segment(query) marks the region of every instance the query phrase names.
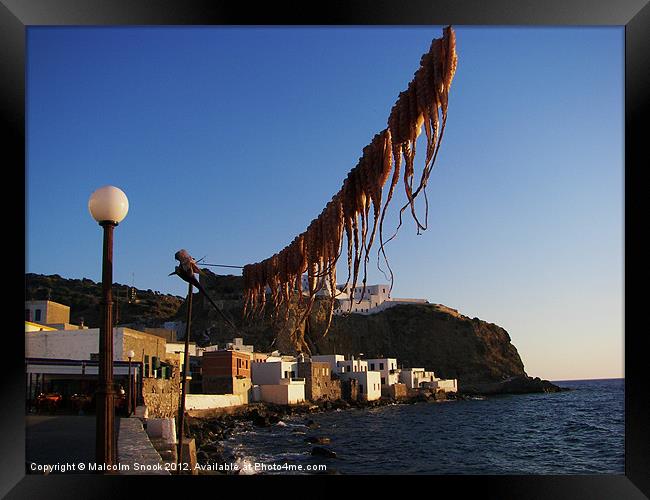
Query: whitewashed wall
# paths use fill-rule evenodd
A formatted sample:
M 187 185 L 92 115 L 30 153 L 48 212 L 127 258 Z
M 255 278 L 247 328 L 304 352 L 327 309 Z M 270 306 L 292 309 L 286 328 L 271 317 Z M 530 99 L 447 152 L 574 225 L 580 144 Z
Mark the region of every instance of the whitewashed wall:
M 364 372 L 353 372 L 341 374 L 341 379 L 355 379 L 359 384 L 363 385 L 363 391 L 359 393 L 369 401 L 376 400 L 381 397 L 381 376 L 379 372 L 375 371 L 366 371 Z
M 243 403 L 241 395 L 231 394 L 187 394 L 185 405 L 186 409 L 190 410 L 211 409 L 229 407 L 242 405 Z
M 282 385 L 260 385 L 260 393 L 262 401 L 278 404 L 295 404 L 305 400 L 304 384 L 286 384 Z
M 317 355 L 311 357 L 311 361 L 316 362 L 325 362 L 329 363 L 330 367 L 332 373 L 338 373 L 339 371 L 337 362 L 345 360 L 343 355 L 339 355 L 333 354 L 335 355 Z
M 285 372 L 289 372 L 293 371 L 297 377 L 297 362 L 280 361 L 268 362 L 262 363 L 251 363 L 251 379 L 253 385 L 271 385 L 280 384 L 280 382 L 285 376 Z
M 399 381 L 399 375 L 397 371 L 397 362 L 396 358 L 384 358 L 382 359 L 367 359 L 368 367 L 368 371 L 378 371 L 385 380 L 384 386 L 393 385 Z M 391 374 L 390 370 L 395 370 L 395 373 Z M 383 363 L 383 369 L 379 365 Z
M 90 353 L 99 353 L 99 328 L 79 330 L 64 330 L 33 332 L 25 332 L 25 357 L 85 360 L 90 359 Z M 119 329 L 114 329 L 113 342 L 114 359 L 122 359 L 123 332 Z
M 436 388 L 442 390 L 446 392 L 457 392 L 457 379 L 442 379 L 437 381 L 437 385 Z

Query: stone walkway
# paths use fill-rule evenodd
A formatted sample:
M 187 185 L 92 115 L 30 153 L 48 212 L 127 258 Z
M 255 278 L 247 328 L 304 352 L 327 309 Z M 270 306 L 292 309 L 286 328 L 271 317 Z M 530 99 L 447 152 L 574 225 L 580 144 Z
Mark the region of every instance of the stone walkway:
M 131 475 L 146 475 L 150 474 L 163 475 L 170 475 L 169 471 L 165 469 L 165 464 L 161 457 L 152 444 L 144 428 L 140 419 L 136 417 L 129 418 L 121 418 L 120 423 L 118 441 L 118 462 L 123 466 L 128 466 L 128 470 L 120 470 L 120 474 Z

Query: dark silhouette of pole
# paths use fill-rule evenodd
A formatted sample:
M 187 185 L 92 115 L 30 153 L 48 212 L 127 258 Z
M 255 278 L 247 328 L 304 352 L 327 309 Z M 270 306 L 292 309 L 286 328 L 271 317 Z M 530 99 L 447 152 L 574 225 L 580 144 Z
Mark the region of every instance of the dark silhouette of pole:
M 131 371 L 131 359 L 132 359 L 129 355 L 128 360 L 128 404 L 127 408 L 129 417 L 131 416 L 133 409 L 132 403 L 133 387 Z
M 138 383 L 138 377 L 137 377 L 135 368 L 134 366 L 134 371 L 132 377 L 133 377 L 132 381 L 133 387 L 132 408 L 132 413 L 135 413 L 137 406 Z
M 192 300 L 193 292 L 193 284 L 190 282 L 188 286 L 187 307 L 186 326 L 183 369 L 182 372 L 182 388 L 179 415 L 179 423 L 178 454 L 178 467 L 177 471 L 180 475 L 183 461 L 183 447 L 184 425 L 185 401 L 187 390 L 187 376 L 189 365 L 189 341 L 191 329 Z
M 110 467 L 116 463 L 116 451 L 114 431 L 114 400 L 115 390 L 113 384 L 113 336 L 112 313 L 112 272 L 113 250 L 113 234 L 116 223 L 111 221 L 104 221 L 99 224 L 104 228 L 103 241 L 102 282 L 103 297 L 102 302 L 102 318 L 99 334 L 99 350 L 98 377 L 99 381 L 97 393 L 96 438 L 96 458 L 98 465 L 105 464 Z

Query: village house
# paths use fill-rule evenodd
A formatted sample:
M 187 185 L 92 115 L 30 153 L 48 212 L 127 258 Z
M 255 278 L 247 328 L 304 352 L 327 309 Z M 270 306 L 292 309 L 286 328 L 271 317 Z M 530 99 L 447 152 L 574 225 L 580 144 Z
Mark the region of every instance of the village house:
M 305 378 L 298 376 L 298 363 L 295 361 L 274 360 L 269 362 L 268 357 L 265 362 L 257 362 L 252 364 L 253 399 L 256 401 L 264 401 L 279 404 L 295 404 L 305 400 Z
M 366 372 L 368 371 L 368 364 L 366 360 L 355 359 L 352 355 L 349 360 L 342 360 L 337 362 L 338 368 L 338 373 L 343 374 L 343 373 Z
M 25 301 L 25 321 L 33 324 L 37 324 L 51 327 L 58 330 L 72 330 L 87 328 L 82 325 L 78 325 L 70 324 L 70 307 L 50 300 L 40 300 L 36 301 Z
M 331 354 L 333 355 L 320 355 L 312 356 L 312 362 L 321 362 L 328 363 L 333 374 L 336 374 L 341 381 L 341 393 L 345 398 L 353 400 L 359 398 L 369 401 L 375 400 L 381 398 L 381 375 L 379 371 L 369 371 L 368 366 L 368 362 L 365 360 L 356 359 L 352 356 L 347 361 L 343 355 Z
M 252 353 L 254 352 L 254 345 L 244 345 L 243 338 L 234 338 L 232 343 L 226 343 L 226 349 L 232 349 L 230 350 Z
M 360 400 L 371 401 L 379 399 L 381 396 L 381 377 L 380 372 L 363 370 L 365 371 L 360 371 L 342 372 L 339 376 L 341 379 L 343 384 L 351 380 L 355 380 L 358 388 L 358 396 Z
M 209 351 L 205 350 L 201 358 L 201 373 L 203 394 L 233 394 L 240 395 L 243 403 L 249 403 L 251 396 L 252 382 L 251 378 L 252 354 L 247 352 L 231 350 L 223 350 Z
M 63 330 L 56 329 L 25 332 L 25 356 L 33 358 L 47 358 L 81 360 L 87 360 L 96 359 L 99 353 L 99 328 L 87 328 L 83 329 Z M 172 354 L 168 356 L 165 340 L 159 337 L 125 327 L 114 327 L 113 332 L 113 356 L 115 360 L 129 361 L 126 352 L 134 350 L 133 362 L 140 362 L 144 364 L 145 376 L 148 376 L 165 364 L 166 358 L 178 359 L 178 357 Z
M 378 284 L 374 285 L 367 285 L 364 290 L 363 286 L 358 286 L 353 289 L 348 285 L 344 287 L 339 286 L 337 294 L 337 304 L 334 310 L 334 314 L 338 315 L 345 314 L 349 312 L 366 315 L 369 314 L 374 314 L 399 304 L 426 304 L 429 302 L 425 299 L 409 298 L 391 298 L 389 295 L 390 286 L 387 284 Z
M 427 299 L 409 298 L 391 298 L 389 295 L 390 286 L 386 284 L 367 285 L 364 292 L 363 286 L 358 286 L 353 289 L 349 285 L 338 285 L 336 289 L 335 296 L 337 300 L 333 314 L 340 315 L 345 314 L 350 312 L 360 314 L 373 314 L 400 304 L 425 304 L 429 303 Z M 316 280 L 317 296 L 331 297 L 331 289 L 328 280 Z M 307 275 L 302 275 L 302 290 L 303 295 L 309 295 L 309 281 Z M 266 292 L 270 292 L 269 288 Z
M 399 374 L 400 382 L 404 383 L 408 389 L 415 389 L 426 388 L 436 390 L 443 390 L 446 392 L 457 392 L 457 379 L 440 379 L 436 377 L 433 371 L 425 371 L 424 368 L 410 368 L 406 369 L 402 369 Z
M 380 358 L 378 359 L 367 359 L 368 369 L 371 371 L 379 371 L 381 375 L 381 382 L 382 388 L 392 385 L 399 382 L 399 370 L 397 367 L 397 358 Z
M 333 354 L 331 355 L 317 355 L 311 356 L 311 362 L 324 362 L 328 363 L 331 371 L 331 373 L 339 373 L 340 371 L 338 364 L 340 361 L 344 361 L 344 355 Z
M 312 401 L 325 400 L 333 401 L 341 398 L 341 383 L 338 378 L 334 378 L 329 363 L 325 362 L 320 362 L 312 360 L 299 360 L 297 364 L 298 377 L 305 379 L 305 398 Z

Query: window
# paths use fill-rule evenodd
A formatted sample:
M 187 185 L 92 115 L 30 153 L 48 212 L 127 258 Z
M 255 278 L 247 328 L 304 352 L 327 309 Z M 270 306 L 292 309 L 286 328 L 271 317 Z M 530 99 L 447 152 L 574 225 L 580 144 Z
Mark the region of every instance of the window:
M 40 321 L 41 319 L 41 310 L 39 309 L 35 309 L 35 321 Z
M 378 369 L 382 370 L 384 369 L 384 365 L 385 364 L 381 363 L 379 365 L 380 368 Z
M 383 377 L 381 377 L 381 384 L 384 385 L 385 385 L 386 381 L 385 383 L 385 378 Z
M 25 319 L 26 321 L 30 321 L 31 320 L 31 316 L 30 309 L 25 309 Z
M 370 370 L 373 371 L 374 371 L 374 363 L 371 363 L 370 366 Z
M 149 357 L 150 356 L 146 355 L 144 357 L 144 367 L 145 377 L 149 377 L 150 370 L 149 363 Z

